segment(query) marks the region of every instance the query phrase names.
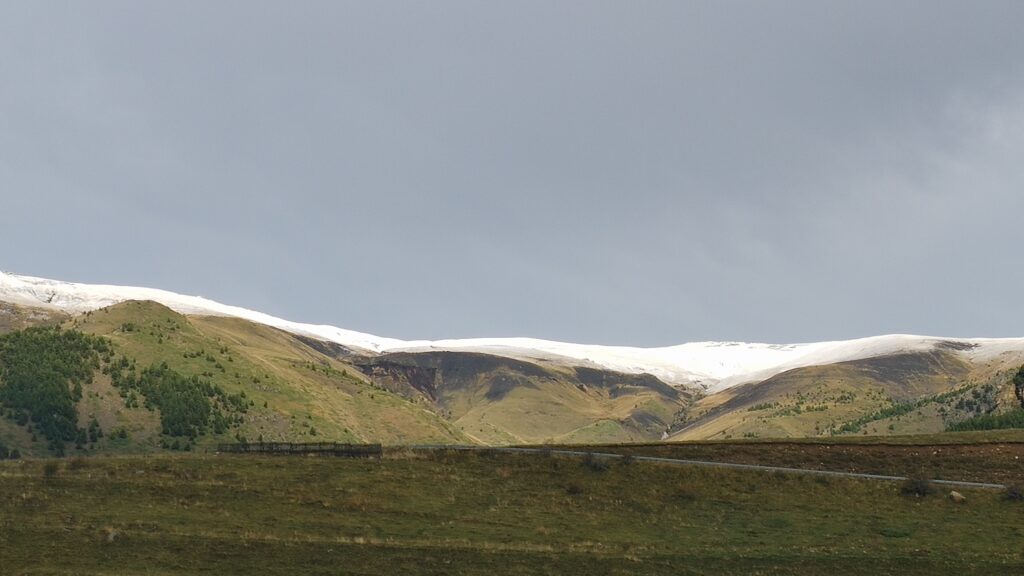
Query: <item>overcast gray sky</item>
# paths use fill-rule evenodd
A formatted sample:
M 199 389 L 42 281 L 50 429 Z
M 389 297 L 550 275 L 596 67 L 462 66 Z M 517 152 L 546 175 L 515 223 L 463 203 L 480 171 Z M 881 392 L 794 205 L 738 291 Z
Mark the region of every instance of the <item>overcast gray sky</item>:
M 301 321 L 324 323 L 399 338 L 528 336 L 584 342 L 651 346 L 698 340 L 808 341 L 900 332 L 964 336 L 1024 336 L 1024 33 L 1024 2 L 685 2 L 588 1 L 282 2 L 7 2 L 0 2 L 0 270 L 65 280 L 150 286 L 204 296 Z

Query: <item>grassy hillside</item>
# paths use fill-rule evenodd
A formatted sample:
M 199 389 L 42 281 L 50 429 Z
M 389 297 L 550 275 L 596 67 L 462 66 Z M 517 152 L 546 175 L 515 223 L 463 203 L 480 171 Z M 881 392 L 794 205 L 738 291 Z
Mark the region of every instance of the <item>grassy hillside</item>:
M 430 409 L 375 386 L 350 366 L 322 355 L 284 332 L 240 320 L 219 318 L 187 318 L 153 302 L 128 302 L 65 321 L 66 334 L 83 333 L 101 338 L 110 349 L 88 363 L 88 374 L 50 386 L 68 398 L 80 429 L 89 435 L 90 424 L 98 429 L 98 437 L 76 442 L 73 431 L 63 435 L 64 442 L 88 453 L 122 453 L 193 449 L 222 441 L 257 440 L 385 442 L 467 442 L 471 440 Z M 0 442 L 30 456 L 53 454 L 56 448 L 37 419 L 51 410 L 40 404 L 38 393 L 25 407 L 27 419 L 12 413 L 0 419 Z M 30 358 L 39 370 L 54 363 L 28 347 L 21 354 Z M 0 391 L 12 390 L 10 378 L 1 377 Z M 0 399 L 8 413 L 18 406 Z
M 0 301 L 0 334 L 35 326 L 44 325 L 56 325 L 66 320 L 70 317 L 62 312 L 40 308 L 27 307 Z
M 541 443 L 547 441 L 574 443 L 635 441 L 658 439 L 671 424 L 675 415 L 691 401 L 691 394 L 671 387 L 648 375 L 635 375 L 583 368 L 558 368 L 481 354 L 448 352 L 398 353 L 354 361 L 378 383 L 408 397 L 431 402 L 461 430 L 484 443 Z
M 257 440 L 382 442 L 388 444 L 417 443 L 478 443 L 640 441 L 658 439 L 692 397 L 647 375 L 630 375 L 590 369 L 552 368 L 487 355 L 452 353 L 358 357 L 276 329 L 235 318 L 183 316 L 158 303 L 131 301 L 64 320 L 64 329 L 102 338 L 110 347 L 76 396 L 73 403 L 80 420 L 99 429 L 102 434 L 77 448 L 100 453 L 195 449 L 221 441 Z M 19 448 L 29 457 L 54 452 L 26 422 L 0 418 L 0 442 Z
M 128 302 L 75 319 L 71 325 L 88 333 L 108 336 L 119 350 L 142 366 L 164 363 L 181 374 L 203 376 L 230 393 L 245 394 L 251 406 L 234 435 L 248 439 L 315 441 L 319 439 L 397 443 L 416 441 L 450 442 L 467 440 L 437 415 L 416 404 L 376 387 L 350 366 L 324 356 L 285 332 L 239 319 L 206 317 L 185 317 L 153 302 Z
M 5 574 L 111 575 L 116 574 L 331 574 L 664 574 L 668 575 L 793 574 L 876 575 L 1009 574 L 1024 571 L 1020 517 L 1024 503 L 1005 499 L 1000 492 L 963 490 L 968 501 L 954 504 L 943 492 L 923 497 L 902 495 L 896 483 L 667 466 L 637 462 L 597 466 L 578 459 L 529 455 L 442 454 L 394 456 L 379 462 L 325 458 L 178 456 L 98 458 L 0 463 L 0 564 Z
M 673 438 L 679 440 L 850 435 L 923 434 L 941 432 L 954 422 L 997 409 L 1009 409 L 1014 403 L 1008 384 L 1012 375 L 1009 360 L 974 366 L 950 351 L 939 350 L 925 353 L 910 353 L 790 370 L 763 381 L 735 387 L 704 398 L 689 411 L 683 427 Z

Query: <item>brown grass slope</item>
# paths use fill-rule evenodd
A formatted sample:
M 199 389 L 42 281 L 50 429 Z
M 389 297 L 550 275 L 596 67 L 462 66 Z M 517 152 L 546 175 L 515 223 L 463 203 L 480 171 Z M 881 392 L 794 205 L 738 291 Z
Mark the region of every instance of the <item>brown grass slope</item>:
M 512 443 L 630 441 L 658 439 L 670 425 L 675 415 L 692 400 L 691 394 L 669 386 L 652 376 L 625 374 L 589 368 L 558 368 L 484 354 L 461 352 L 429 352 L 425 353 L 395 353 L 353 361 L 372 379 L 388 389 L 412 398 L 422 398 L 432 403 L 466 433 L 485 443 Z
M 35 307 L 28 307 L 6 302 L 0 301 L 0 334 L 22 329 L 33 326 L 58 324 L 68 319 L 68 315 L 59 311 Z
M 741 385 L 703 398 L 689 412 L 683 427 L 672 437 L 677 440 L 718 439 L 760 437 L 826 436 L 836 434 L 911 434 L 940 432 L 949 423 L 981 411 L 1004 409 L 1011 405 L 1012 393 L 1007 390 L 1011 364 L 1009 360 L 978 365 L 969 362 L 955 351 L 940 348 L 929 352 L 913 352 L 790 370 L 763 381 Z

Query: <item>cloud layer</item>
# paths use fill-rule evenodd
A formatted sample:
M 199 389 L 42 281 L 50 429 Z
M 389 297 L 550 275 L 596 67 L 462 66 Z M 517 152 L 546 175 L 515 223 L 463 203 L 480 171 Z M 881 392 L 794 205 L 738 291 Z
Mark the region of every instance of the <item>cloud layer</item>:
M 482 336 L 527 336 L 611 344 L 662 345 L 694 340 L 809 341 L 894 332 L 966 336 L 1022 336 L 1020 245 L 1024 245 L 1024 70 L 1021 2 L 921 5 L 909 2 L 639 3 L 605 2 L 311 2 L 295 4 L 250 2 L 30 4 L 0 6 L 0 201 L 0 267 L 16 272 L 79 281 L 147 285 L 206 296 L 301 321 L 321 322 L 405 339 Z

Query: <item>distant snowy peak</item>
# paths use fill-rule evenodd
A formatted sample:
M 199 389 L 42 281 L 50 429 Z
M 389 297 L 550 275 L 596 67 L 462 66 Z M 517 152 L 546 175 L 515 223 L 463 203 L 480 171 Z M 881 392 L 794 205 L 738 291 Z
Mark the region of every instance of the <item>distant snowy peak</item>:
M 131 300 L 149 300 L 157 302 L 182 314 L 236 317 L 279 328 L 294 333 L 323 339 L 344 345 L 374 351 L 406 344 L 399 340 L 384 338 L 334 327 L 296 323 L 244 308 L 226 305 L 197 296 L 187 296 L 157 289 L 104 285 L 79 284 L 11 274 L 0 271 L 0 299 L 23 305 L 58 309 L 73 314 L 79 314 Z
M 731 342 L 699 342 L 659 348 L 642 348 L 575 344 L 526 338 L 492 338 L 428 341 L 401 341 L 329 326 L 297 323 L 243 308 L 221 304 L 198 296 L 186 296 L 158 289 L 70 283 L 0 272 L 0 300 L 28 306 L 51 308 L 78 314 L 130 300 L 153 300 L 183 314 L 237 317 L 290 332 L 372 352 L 397 352 L 452 351 L 477 352 L 532 361 L 544 361 L 569 365 L 593 366 L 626 373 L 649 373 L 668 383 L 715 391 L 746 382 L 765 379 L 786 370 L 906 352 L 927 351 L 950 345 L 973 359 L 987 359 L 1006 353 L 1024 353 L 1024 339 L 954 339 L 907 335 L 889 335 L 845 341 L 785 345 Z

